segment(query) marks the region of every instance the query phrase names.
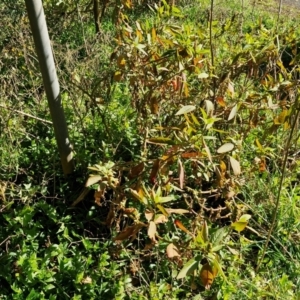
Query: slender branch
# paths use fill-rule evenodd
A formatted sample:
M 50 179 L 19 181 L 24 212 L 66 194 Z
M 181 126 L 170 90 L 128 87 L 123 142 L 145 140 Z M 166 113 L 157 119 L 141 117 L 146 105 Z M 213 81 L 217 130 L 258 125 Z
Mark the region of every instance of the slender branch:
M 245 9 L 244 4 L 244 0 L 241 0 L 241 7 L 242 5 L 241 10 L 242 10 L 241 17 L 241 21 L 240 32 L 241 36 L 243 35 L 243 31 L 244 19 L 244 7 Z
M 51 124 L 52 126 L 52 122 L 38 117 L 34 116 L 19 110 L 16 110 L 12 108 L 10 108 L 0 104 L 0 107 L 6 109 L 20 114 L 31 118 L 42 122 L 44 123 Z
M 299 94 L 297 97 L 297 101 L 295 104 L 296 113 L 295 114 L 294 119 L 292 123 L 291 130 L 288 139 L 286 143 L 285 150 L 284 158 L 283 162 L 281 175 L 279 187 L 276 200 L 275 207 L 272 214 L 272 221 L 271 226 L 268 232 L 268 234 L 263 250 L 262 255 L 258 263 L 256 268 L 256 272 L 258 272 L 263 260 L 265 256 L 266 250 L 270 241 L 272 233 L 274 229 L 276 221 L 277 213 L 279 208 L 281 192 L 283 187 L 283 183 L 285 176 L 286 167 L 288 158 L 288 149 L 290 149 L 291 143 L 292 141 L 295 128 L 300 115 L 300 110 L 298 106 L 299 104 L 299 96 L 300 98 Z
M 209 33 L 210 45 L 211 63 L 211 67 L 214 73 L 214 68 L 215 64 L 214 59 L 213 39 L 212 32 L 213 14 L 214 0 L 211 0 L 211 5 L 209 13 Z M 213 74 L 213 102 L 215 101 L 216 93 L 216 78 Z
M 214 66 L 214 57 L 213 46 L 212 29 L 213 10 L 213 6 L 214 0 L 211 0 L 211 5 L 209 13 L 209 30 L 210 44 L 211 60 L 211 64 L 213 68 Z
M 83 200 L 84 200 L 84 199 L 89 192 L 90 190 L 88 188 L 84 187 L 81 192 L 79 196 L 77 198 L 71 205 L 71 207 L 74 207 L 75 206 Z
M 282 9 L 282 2 L 284 1 L 280 0 L 278 9 L 277 24 L 277 28 L 279 24 L 279 21 Z
M 17 235 L 11 235 L 9 236 L 3 240 L 0 244 L 1 247 L 2 245 L 3 244 L 9 240 L 10 239 L 16 236 Z

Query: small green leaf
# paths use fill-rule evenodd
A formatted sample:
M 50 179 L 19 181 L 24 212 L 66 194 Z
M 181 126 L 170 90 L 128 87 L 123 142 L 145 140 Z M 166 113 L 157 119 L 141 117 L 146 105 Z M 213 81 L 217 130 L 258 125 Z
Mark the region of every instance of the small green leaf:
M 130 188 L 129 187 L 128 191 L 132 197 L 141 202 L 142 203 L 147 205 L 148 203 L 147 198 L 143 196 L 142 192 L 141 194 L 134 190 Z
M 205 247 L 209 241 L 208 230 L 207 224 L 205 220 L 202 226 L 200 231 L 199 229 L 195 242 L 201 247 Z
M 223 278 L 227 283 L 227 279 L 226 276 L 223 271 L 222 267 L 220 263 L 217 255 L 215 254 L 208 254 L 208 257 L 207 257 L 209 261 L 213 266 L 217 268 L 218 272 Z
M 229 228 L 227 227 L 222 227 L 214 232 L 211 236 L 211 242 L 213 246 L 212 251 L 214 252 L 220 250 L 221 246 L 222 248 L 222 243 L 223 243 L 225 238 L 228 234 Z
M 240 217 L 239 222 L 248 222 L 250 220 L 251 216 L 252 215 L 246 214 L 245 214 Z
M 156 205 L 156 206 L 163 214 L 164 215 L 167 217 L 169 216 L 169 214 L 163 206 L 159 204 Z
M 202 227 L 201 232 L 203 239 L 205 243 L 209 242 L 208 231 L 208 229 L 206 221 L 204 221 Z
M 200 73 L 198 76 L 199 79 L 204 79 L 209 77 L 209 74 L 205 73 Z
M 155 200 L 156 203 L 165 203 L 176 200 L 176 197 L 174 195 L 170 195 L 170 196 L 163 197 L 159 197 L 156 199 Z
M 243 231 L 246 227 L 250 218 L 251 218 L 251 215 L 247 214 L 244 214 L 244 215 L 240 217 L 240 219 L 236 222 L 230 225 L 234 228 L 233 229 L 239 232 Z
M 197 268 L 202 258 L 201 256 L 197 256 L 193 258 L 186 263 L 177 276 L 177 279 L 181 279 L 187 276 Z
M 55 288 L 56 287 L 52 284 L 49 284 L 47 285 L 43 288 L 47 291 Z

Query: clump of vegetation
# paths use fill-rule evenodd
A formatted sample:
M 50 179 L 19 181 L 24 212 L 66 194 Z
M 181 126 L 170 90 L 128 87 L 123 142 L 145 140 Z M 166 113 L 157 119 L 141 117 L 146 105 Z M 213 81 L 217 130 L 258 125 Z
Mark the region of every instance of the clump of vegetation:
M 133 299 L 202 299 L 287 298 L 296 299 L 299 294 L 299 206 L 299 161 L 298 30 L 297 22 L 256 4 L 236 1 L 229 7 L 220 1 L 204 1 L 197 5 L 192 1 L 174 2 L 115 1 L 96 8 L 97 1 L 62 2 L 49 0 L 44 4 L 60 80 L 63 102 L 74 150 L 76 170 L 69 178 L 63 176 L 29 27 L 21 2 L 17 2 L 19 9 L 9 10 L 2 5 L 1 16 L 9 25 L 1 33 L 2 54 L 0 80 L 3 92 L 0 102 L 1 150 L 0 188 L 1 210 L 0 259 L 3 266 L 0 272 L 0 281 L 3 299 L 82 299 L 86 298 Z

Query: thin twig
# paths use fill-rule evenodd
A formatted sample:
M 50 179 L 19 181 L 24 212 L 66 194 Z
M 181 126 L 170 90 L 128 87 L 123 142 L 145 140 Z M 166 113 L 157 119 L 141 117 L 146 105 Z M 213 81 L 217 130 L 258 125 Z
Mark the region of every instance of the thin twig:
M 51 124 L 52 126 L 52 122 L 38 117 L 34 116 L 19 110 L 16 110 L 12 108 L 10 108 L 0 104 L 0 107 L 6 109 L 20 114 L 31 118 L 42 122 L 44 123 Z
M 81 193 L 77 198 L 71 205 L 71 207 L 74 207 L 75 206 L 83 200 L 84 200 L 85 196 L 88 194 L 89 190 L 88 188 L 84 187 Z
M 209 33 L 210 45 L 211 63 L 211 67 L 213 72 L 214 72 L 214 65 L 215 67 L 214 58 L 214 54 L 213 39 L 212 32 L 213 14 L 214 0 L 211 0 L 211 5 L 209 13 Z M 216 95 L 216 78 L 213 73 L 213 103 L 215 101 Z
M 280 0 L 278 9 L 277 24 L 277 28 L 278 28 L 280 17 L 282 9 L 282 2 L 284 1 Z
M 286 252 L 293 262 L 295 262 L 295 260 L 292 255 L 287 249 L 275 236 L 271 235 L 271 239 L 272 239 L 281 246 L 285 254 Z M 266 234 L 267 236 L 268 231 L 256 221 L 253 219 L 251 219 L 254 224 L 262 231 L 263 231 L 263 234 L 258 234 L 259 237 L 265 237 Z M 252 211 L 254 211 L 254 209 L 248 204 L 239 198 L 238 199 L 239 201 Z M 265 222 L 267 222 L 262 215 L 256 212 L 256 215 L 260 218 Z M 276 247 L 275 242 L 273 245 Z M 249 228 L 249 226 L 246 227 Z M 256 235 L 258 233 L 257 231 Z
M 242 37 L 243 34 L 244 19 L 244 0 L 241 0 L 241 9 L 242 11 L 241 16 L 241 20 L 240 33 Z
M 298 95 L 296 104 L 295 102 L 296 113 L 292 124 L 290 133 L 286 144 L 284 158 L 281 175 L 279 189 L 277 195 L 275 206 L 272 216 L 272 221 L 271 226 L 268 232 L 268 234 L 263 250 L 262 255 L 258 263 L 256 268 L 256 272 L 258 272 L 262 262 L 265 256 L 266 250 L 270 241 L 272 233 L 274 229 L 276 221 L 277 213 L 279 208 L 281 192 L 283 187 L 283 183 L 285 176 L 286 167 L 288 158 L 288 149 L 290 149 L 291 144 L 293 137 L 294 132 L 300 114 L 300 110 L 298 106 L 299 104 L 299 95 Z
M 10 239 L 16 236 L 17 235 L 11 235 L 9 236 L 0 243 L 0 247 L 1 246 Z

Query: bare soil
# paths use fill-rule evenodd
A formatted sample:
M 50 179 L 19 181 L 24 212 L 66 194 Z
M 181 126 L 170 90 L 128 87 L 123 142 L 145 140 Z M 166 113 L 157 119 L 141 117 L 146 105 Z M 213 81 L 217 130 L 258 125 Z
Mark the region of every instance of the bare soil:
M 286 5 L 293 7 L 297 8 L 295 9 L 300 9 L 300 0 L 283 0 L 283 4 Z M 278 4 L 280 2 L 277 0 Z

